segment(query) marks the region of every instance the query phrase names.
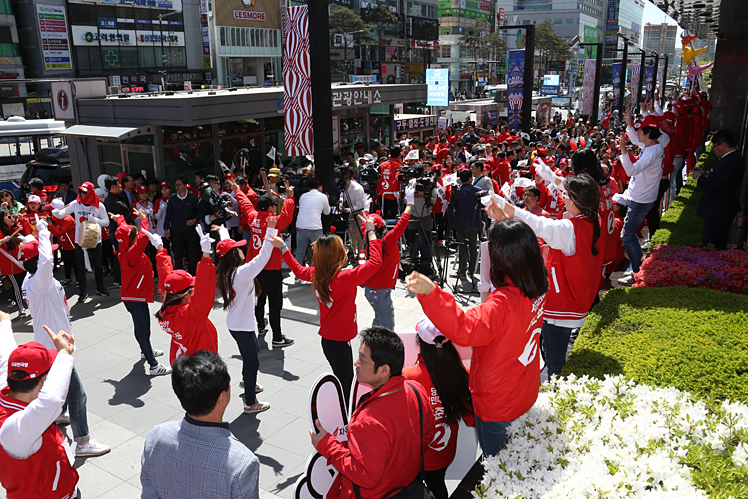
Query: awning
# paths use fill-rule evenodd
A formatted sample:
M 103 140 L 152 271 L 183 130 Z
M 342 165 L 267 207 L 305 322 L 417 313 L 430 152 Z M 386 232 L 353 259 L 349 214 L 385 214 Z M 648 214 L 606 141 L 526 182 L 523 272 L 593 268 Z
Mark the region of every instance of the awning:
M 96 125 L 87 124 L 83 125 L 74 125 L 57 134 L 65 136 L 121 140 L 134 137 L 141 135 L 152 135 L 155 128 L 152 126 L 139 126 Z

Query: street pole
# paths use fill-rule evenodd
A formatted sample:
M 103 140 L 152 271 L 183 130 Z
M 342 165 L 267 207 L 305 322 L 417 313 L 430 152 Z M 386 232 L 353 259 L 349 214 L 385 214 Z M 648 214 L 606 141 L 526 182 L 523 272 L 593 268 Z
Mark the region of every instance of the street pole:
M 639 105 L 641 102 L 641 96 L 643 87 L 643 83 L 646 76 L 646 52 L 643 50 L 641 50 L 641 60 L 639 82 L 638 86 L 637 101 L 637 105 L 634 111 L 635 113 L 639 107 Z
M 590 121 L 593 126 L 598 125 L 599 113 L 599 103 L 601 79 L 601 72 L 603 56 L 603 42 L 597 42 L 595 43 L 581 43 L 579 47 L 593 46 L 597 46 L 596 55 L 596 65 L 593 100 L 592 116 L 590 117 Z
M 659 53 L 653 52 L 652 53 L 655 56 L 654 67 L 653 88 L 652 89 L 654 93 L 654 89 L 655 90 L 657 86 L 659 64 Z
M 628 54 L 628 40 L 626 37 L 619 35 L 622 39 L 623 37 L 624 43 L 621 72 L 619 78 L 619 96 L 618 109 L 621 116 L 623 113 L 625 97 L 626 81 L 627 64 Z
M 669 58 L 667 54 L 664 54 L 664 69 L 663 74 L 664 80 L 660 95 L 661 105 L 663 107 L 665 102 L 666 86 L 668 78 L 667 77 Z
M 314 160 L 316 176 L 323 184 L 325 192 L 334 194 L 333 169 L 332 104 L 330 63 L 328 2 L 321 0 L 308 0 L 311 79 L 312 106 L 314 110 L 313 125 Z

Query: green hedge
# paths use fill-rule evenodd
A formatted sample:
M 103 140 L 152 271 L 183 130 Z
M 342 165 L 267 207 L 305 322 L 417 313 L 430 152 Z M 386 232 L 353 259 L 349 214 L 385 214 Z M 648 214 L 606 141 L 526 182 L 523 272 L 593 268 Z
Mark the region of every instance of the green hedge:
M 605 374 L 623 374 L 640 383 L 659 386 L 672 386 L 710 400 L 729 399 L 748 403 L 748 296 L 718 291 L 680 287 L 650 288 L 611 289 L 592 311 L 580 333 L 563 374 L 588 375 L 602 379 Z
M 653 249 L 662 245 L 675 245 L 696 246 L 701 243 L 703 227 L 703 219 L 696 216 L 697 207 L 704 190 L 697 187 L 693 179 L 689 178 L 677 197 L 673 201 L 668 209 L 661 218 L 660 227 L 651 238 L 649 248 Z

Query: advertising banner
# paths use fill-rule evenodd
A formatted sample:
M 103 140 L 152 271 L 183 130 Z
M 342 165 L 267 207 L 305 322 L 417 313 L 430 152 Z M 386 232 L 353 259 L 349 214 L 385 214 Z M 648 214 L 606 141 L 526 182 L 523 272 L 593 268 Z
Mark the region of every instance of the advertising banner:
M 665 67 L 661 65 L 658 69 L 657 77 L 657 81 L 661 88 L 662 92 L 664 92 L 665 83 L 665 74 L 664 76 Z
M 427 106 L 441 106 L 445 107 L 449 106 L 449 69 L 427 69 L 426 72 L 427 94 Z
M 510 50 L 508 57 L 507 86 L 508 112 L 508 128 L 512 130 L 522 128 L 522 112 L 524 92 L 524 82 L 525 50 Z
M 652 95 L 654 90 L 655 68 L 654 66 L 647 66 L 645 76 L 645 101 L 648 101 L 652 99 Z
M 39 25 L 43 57 L 46 70 L 68 70 L 72 69 L 71 57 L 67 35 L 67 28 L 65 10 L 63 6 L 59 6 L 41 5 L 37 4 L 36 6 Z
M 314 153 L 313 146 L 313 131 L 310 58 L 309 31 L 309 18 L 307 6 L 288 7 L 283 28 L 284 46 L 284 98 L 283 103 L 284 111 L 285 151 L 287 156 L 301 156 Z
M 612 66 L 612 72 L 613 90 L 614 98 L 613 109 L 618 109 L 618 105 L 620 97 L 622 87 L 626 88 L 624 82 L 623 86 L 621 80 L 622 76 L 622 63 L 613 63 Z
M 637 94 L 639 90 L 639 82 L 641 70 L 641 64 L 633 64 L 631 70 L 631 103 L 636 105 L 637 98 Z
M 593 107 L 595 77 L 596 69 L 596 60 L 590 59 L 585 60 L 583 83 L 583 99 L 582 114 L 591 115 Z

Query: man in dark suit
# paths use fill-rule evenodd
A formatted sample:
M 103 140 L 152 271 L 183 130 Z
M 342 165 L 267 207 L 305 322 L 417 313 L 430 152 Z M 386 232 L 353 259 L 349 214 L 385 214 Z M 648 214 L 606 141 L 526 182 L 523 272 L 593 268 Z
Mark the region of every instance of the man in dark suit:
M 699 203 L 697 210 L 697 215 L 705 220 L 702 238 L 702 246 L 711 244 L 717 249 L 726 249 L 729 235 L 729 230 L 734 217 L 741 209 L 739 198 L 745 166 L 745 161 L 736 150 L 738 139 L 733 133 L 722 129 L 712 137 L 713 152 L 720 158 L 709 173 L 700 168 L 694 168 L 691 173 L 699 186 L 705 189 L 705 193 Z

